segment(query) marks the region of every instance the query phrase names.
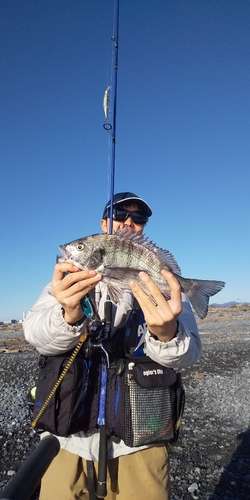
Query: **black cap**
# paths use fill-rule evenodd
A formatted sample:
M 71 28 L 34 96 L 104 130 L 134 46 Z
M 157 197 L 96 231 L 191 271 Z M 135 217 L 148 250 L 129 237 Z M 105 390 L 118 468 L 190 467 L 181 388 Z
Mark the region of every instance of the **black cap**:
M 139 209 L 149 217 L 152 215 L 152 211 L 150 207 L 146 202 L 146 201 L 139 197 L 133 193 L 129 192 L 121 192 L 123 193 L 118 193 L 114 195 L 113 200 L 113 206 L 119 204 L 124 203 L 124 204 L 128 201 L 133 201 L 138 205 Z M 109 200 L 109 201 L 105 206 L 103 213 L 103 219 L 107 217 L 108 217 L 108 208 L 109 210 L 111 204 L 111 200 Z

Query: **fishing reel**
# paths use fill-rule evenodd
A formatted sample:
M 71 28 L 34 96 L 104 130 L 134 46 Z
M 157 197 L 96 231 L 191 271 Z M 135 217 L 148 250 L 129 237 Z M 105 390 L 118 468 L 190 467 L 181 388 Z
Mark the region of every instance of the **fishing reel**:
M 97 352 L 102 352 L 105 356 L 109 367 L 109 357 L 108 353 L 103 345 L 103 341 L 109 337 L 110 329 L 110 325 L 107 324 L 105 320 L 96 320 L 91 324 L 89 325 L 88 330 L 88 335 L 82 347 L 83 352 L 85 357 L 88 358 L 95 354 Z
M 109 357 L 108 353 L 104 347 L 103 342 L 110 338 L 111 328 L 112 306 L 111 301 L 106 301 L 104 305 L 105 316 L 105 320 L 95 319 L 89 323 L 88 328 L 88 335 L 86 340 L 83 345 L 82 349 L 84 353 L 85 357 L 90 357 L 96 352 L 102 352 L 105 356 L 109 366 Z

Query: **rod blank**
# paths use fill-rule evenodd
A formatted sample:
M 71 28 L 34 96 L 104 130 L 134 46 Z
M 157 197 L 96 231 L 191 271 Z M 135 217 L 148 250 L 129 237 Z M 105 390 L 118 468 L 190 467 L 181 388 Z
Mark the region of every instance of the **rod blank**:
M 0 494 L 0 500 L 29 500 L 33 493 L 34 493 L 47 469 L 54 458 L 58 453 L 60 449 L 60 444 L 57 438 L 53 435 L 49 435 L 42 439 L 38 445 L 22 465 L 15 475 L 11 479 Z

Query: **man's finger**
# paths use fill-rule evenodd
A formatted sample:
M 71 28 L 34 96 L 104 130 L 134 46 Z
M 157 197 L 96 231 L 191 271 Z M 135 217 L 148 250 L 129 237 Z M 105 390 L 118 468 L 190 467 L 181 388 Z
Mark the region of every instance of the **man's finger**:
M 99 280 L 100 282 L 101 276 L 99 273 L 93 276 L 83 278 L 85 279 L 81 279 L 70 281 L 68 282 L 66 287 L 65 288 L 61 288 L 61 291 L 63 291 L 65 295 L 65 297 L 68 297 L 76 294 L 80 292 L 81 294 L 83 291 L 86 293 L 96 285 Z M 64 279 L 68 278 L 68 276 Z M 62 281 L 61 284 L 63 285 Z
M 146 294 L 139 284 L 135 281 L 131 281 L 130 284 L 134 297 L 135 297 L 144 313 L 146 319 L 147 314 L 151 318 L 153 318 L 156 312 L 156 308 L 155 305 L 149 295 Z
M 62 280 L 66 272 L 73 273 L 79 271 L 79 268 L 74 265 L 74 264 L 67 262 L 63 263 L 59 263 L 55 265 L 52 281 L 58 282 L 58 281 Z
M 150 277 L 147 273 L 143 272 L 139 272 L 139 276 L 141 280 L 145 285 L 148 289 L 155 302 L 159 307 L 163 307 L 164 309 L 166 302 L 166 300 L 162 293 L 160 289 Z
M 171 299 L 174 300 L 179 300 L 181 303 L 181 286 L 178 280 L 177 279 L 171 272 L 164 269 L 161 272 L 162 275 L 166 280 L 167 281 L 171 291 Z
M 78 267 L 71 263 L 61 263 L 56 265 L 54 269 L 54 273 L 52 279 L 52 287 L 57 285 L 63 281 L 63 286 L 71 286 L 72 283 L 88 278 L 95 276 L 97 274 L 96 271 L 91 270 L 87 270 L 81 271 Z M 64 275 L 67 274 L 67 276 Z
M 87 270 L 81 271 L 77 270 L 79 271 L 77 272 L 70 273 L 65 276 L 63 280 L 63 284 L 67 284 L 67 286 L 71 286 L 82 281 L 88 280 L 92 278 L 96 278 L 97 280 L 101 279 L 101 274 L 91 270 L 92 271 Z

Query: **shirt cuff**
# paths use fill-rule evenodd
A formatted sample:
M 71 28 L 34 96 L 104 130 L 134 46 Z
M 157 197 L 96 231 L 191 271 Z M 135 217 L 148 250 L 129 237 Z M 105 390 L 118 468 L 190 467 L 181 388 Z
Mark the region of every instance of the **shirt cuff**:
M 175 335 L 168 341 L 166 341 L 166 342 L 160 339 L 154 334 L 148 330 L 149 332 L 150 337 L 151 337 L 155 340 L 161 342 L 167 343 L 174 339 L 175 338 L 176 338 L 179 332 L 180 325 L 178 319 L 177 322 L 177 327 Z

